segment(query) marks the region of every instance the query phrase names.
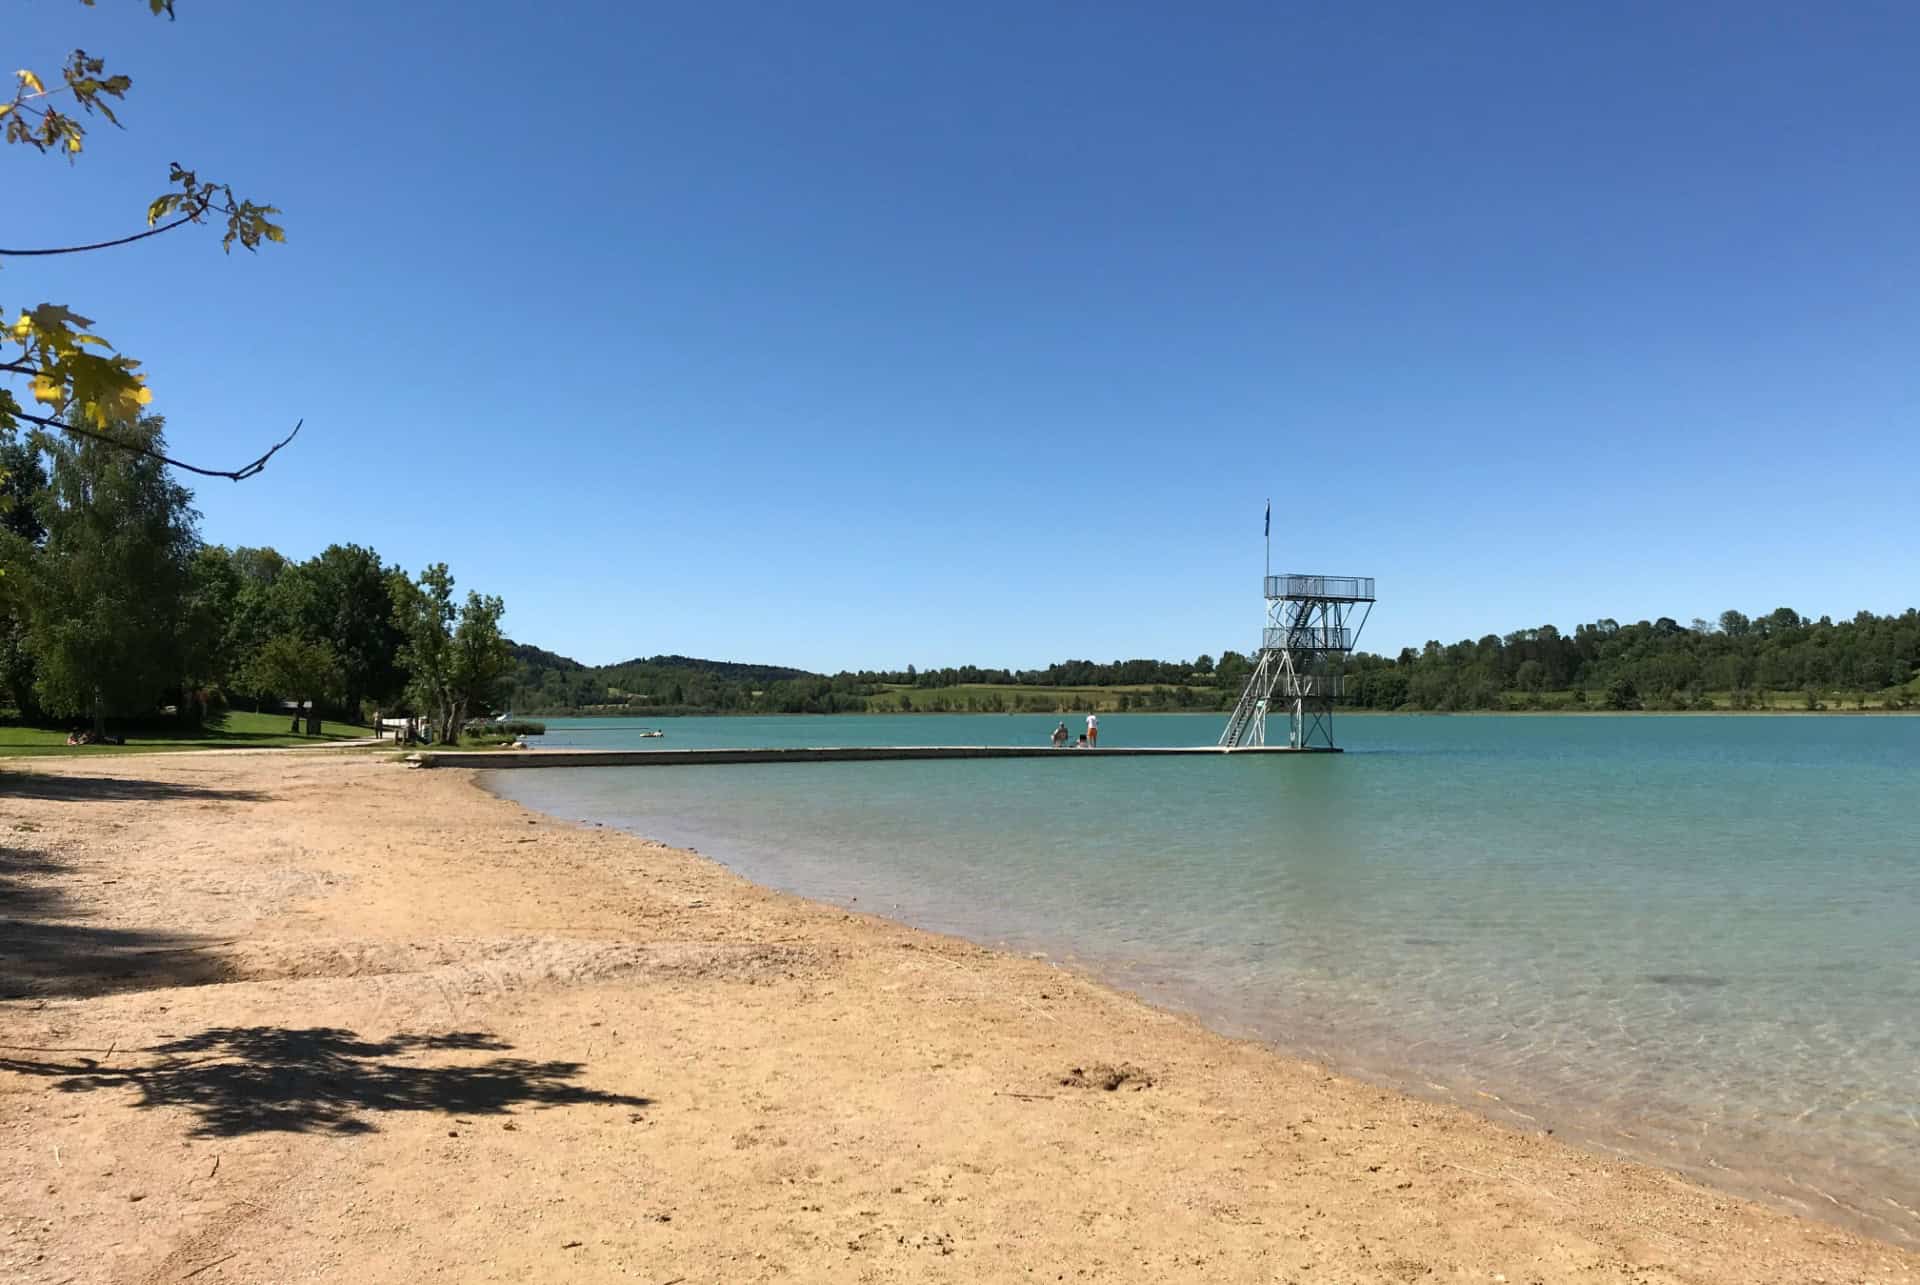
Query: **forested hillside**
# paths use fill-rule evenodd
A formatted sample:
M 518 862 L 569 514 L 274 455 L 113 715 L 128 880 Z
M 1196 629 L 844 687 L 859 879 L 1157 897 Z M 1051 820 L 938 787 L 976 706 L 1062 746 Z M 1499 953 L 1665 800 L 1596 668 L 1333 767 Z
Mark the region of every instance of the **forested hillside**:
M 1687 627 L 1670 618 L 1624 625 L 1606 618 L 1564 634 L 1551 625 L 1444 646 L 1432 641 L 1419 651 L 1403 650 L 1396 659 L 1359 655 L 1348 666 L 1347 701 L 1363 708 L 1472 709 L 1549 706 L 1549 693 L 1565 692 L 1576 702 L 1617 708 L 1749 708 L 1773 703 L 1775 693 L 1794 693 L 1804 706 L 1873 703 L 1899 707 L 1914 699 L 1913 680 L 1920 667 L 1920 614 L 1911 609 L 1895 617 L 1861 612 L 1849 621 L 1809 620 L 1785 606 L 1758 618 L 1727 610 L 1714 622 L 1696 619 Z
M 641 713 L 664 714 L 695 712 L 836 712 L 864 710 L 868 689 L 855 684 L 835 685 L 834 680 L 789 667 L 744 664 L 667 655 L 635 659 L 594 669 L 537 647 L 514 644 L 516 671 L 511 699 L 514 710 L 526 713 Z
M 1347 662 L 1347 706 L 1375 710 L 1819 708 L 1860 707 L 1899 708 L 1920 705 L 1920 612 L 1814 621 L 1784 607 L 1754 619 L 1734 610 L 1684 626 L 1669 618 L 1624 625 L 1606 618 L 1564 633 L 1552 625 L 1403 651 L 1395 657 L 1358 653 Z M 594 669 L 534 647 L 517 646 L 514 706 L 523 713 L 602 713 L 944 711 L 1223 710 L 1237 697 L 1253 661 L 1232 650 L 1187 661 L 1062 661 L 1037 670 L 960 667 L 813 674 L 789 668 L 657 656 Z

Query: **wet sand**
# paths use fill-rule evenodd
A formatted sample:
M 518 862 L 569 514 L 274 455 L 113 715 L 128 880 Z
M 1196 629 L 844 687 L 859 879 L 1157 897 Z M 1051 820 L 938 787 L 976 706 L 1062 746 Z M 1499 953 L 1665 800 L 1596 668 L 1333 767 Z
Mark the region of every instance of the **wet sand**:
M 1920 1280 L 1920 1256 L 1638 1166 L 1380 1089 L 1226 1038 L 1066 970 L 755 887 L 695 854 L 531 814 L 479 790 L 465 771 L 417 771 L 365 755 L 261 753 L 16 761 L 0 773 L 0 1280 L 37 1282 L 404 1281 L 1177 1281 L 1839 1282 Z

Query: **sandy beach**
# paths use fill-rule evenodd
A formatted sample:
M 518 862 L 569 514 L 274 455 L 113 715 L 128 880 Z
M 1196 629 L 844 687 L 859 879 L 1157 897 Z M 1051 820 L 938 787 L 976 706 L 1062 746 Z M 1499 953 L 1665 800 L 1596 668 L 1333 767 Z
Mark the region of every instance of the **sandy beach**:
M 1390 1092 L 1224 1037 L 1043 960 L 1019 958 L 759 888 L 696 854 L 529 813 L 482 791 L 465 771 L 418 771 L 366 754 L 207 753 L 8 764 L 0 786 L 0 1280 L 44 1283 L 302 1281 L 1100 1281 L 1891 1282 L 1920 1280 L 1920 1256 L 1641 1167 Z

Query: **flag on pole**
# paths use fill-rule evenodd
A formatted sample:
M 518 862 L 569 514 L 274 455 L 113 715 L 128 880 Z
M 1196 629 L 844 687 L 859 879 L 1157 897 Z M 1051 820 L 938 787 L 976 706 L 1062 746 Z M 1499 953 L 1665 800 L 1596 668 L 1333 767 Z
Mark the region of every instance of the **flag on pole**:
M 1271 503 L 1268 499 L 1266 506 L 1263 528 L 1263 535 L 1270 538 L 1271 520 Z

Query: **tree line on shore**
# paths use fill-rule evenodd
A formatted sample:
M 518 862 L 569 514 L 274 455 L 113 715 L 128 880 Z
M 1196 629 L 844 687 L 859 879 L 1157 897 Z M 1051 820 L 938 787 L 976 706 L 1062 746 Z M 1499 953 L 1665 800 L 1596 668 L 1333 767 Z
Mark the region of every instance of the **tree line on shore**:
M 1346 668 L 1346 701 L 1361 708 L 1448 710 L 1545 707 L 1548 693 L 1567 691 L 1575 704 L 1594 704 L 1613 709 L 1694 709 L 1717 707 L 1708 693 L 1725 693 L 1732 709 L 1768 707 L 1773 693 L 1796 693 L 1808 709 L 1847 696 L 1863 707 L 1869 697 L 1890 708 L 1906 708 L 1915 698 L 1910 686 L 1920 669 L 1920 610 L 1885 616 L 1862 611 L 1847 621 L 1805 618 L 1789 607 L 1751 618 L 1735 609 L 1684 626 L 1669 617 L 1627 624 L 1604 618 L 1566 634 L 1551 625 L 1446 645 L 1430 640 L 1422 649 L 1404 649 L 1394 658 L 1356 654 Z
M 1670 618 L 1626 624 L 1605 618 L 1564 633 L 1552 625 L 1446 644 L 1435 641 L 1388 656 L 1358 652 L 1346 661 L 1344 706 L 1361 709 L 1435 711 L 1544 708 L 1681 709 L 1773 707 L 1777 693 L 1793 693 L 1806 709 L 1843 699 L 1901 709 L 1920 701 L 1911 686 L 1920 670 L 1920 611 L 1881 616 L 1863 611 L 1849 620 L 1811 619 L 1785 607 L 1755 618 L 1734 610 L 1684 626 Z M 1146 711 L 1225 710 L 1235 702 L 1257 658 L 1231 650 L 1187 660 L 1064 661 L 1030 671 L 968 666 L 817 674 L 791 668 L 658 656 L 594 668 L 536 647 L 514 646 L 513 706 L 529 714 L 608 714 L 912 712 L 1059 712 L 1087 704 L 1082 688 L 1116 689 L 1101 702 L 1104 708 Z
M 303 709 L 313 732 L 325 710 L 361 723 L 376 709 L 428 718 L 440 740 L 456 735 L 468 716 L 489 709 L 512 671 L 512 657 L 499 628 L 502 600 L 470 592 L 459 601 L 445 563 L 411 576 L 359 544 L 335 544 L 305 561 L 293 561 L 273 549 L 210 545 L 201 540 L 191 494 L 156 457 L 164 449 L 162 421 L 148 416 L 128 431 L 150 454 L 133 453 L 114 444 L 37 432 L 0 437 L 0 696 L 23 722 L 90 720 L 98 732 L 109 717 L 150 723 L 166 716 L 195 728 L 234 707 Z

